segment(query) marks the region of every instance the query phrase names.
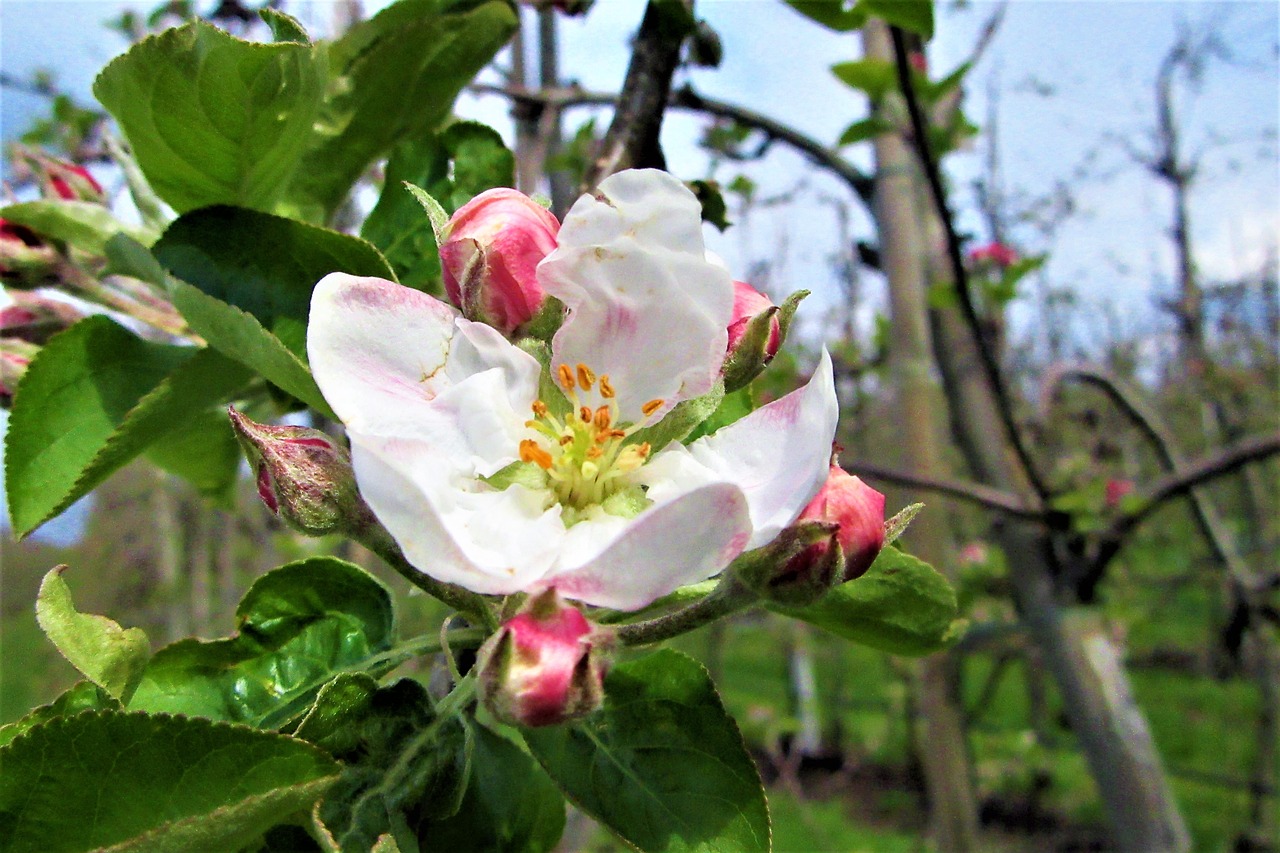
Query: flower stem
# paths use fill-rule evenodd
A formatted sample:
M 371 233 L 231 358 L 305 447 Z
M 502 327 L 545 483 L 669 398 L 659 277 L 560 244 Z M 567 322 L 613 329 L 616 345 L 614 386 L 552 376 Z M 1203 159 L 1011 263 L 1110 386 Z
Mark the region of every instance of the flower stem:
M 375 522 L 364 527 L 355 538 L 415 586 L 480 624 L 490 632 L 497 629 L 499 623 L 496 615 L 488 600 L 480 595 L 452 584 L 443 583 L 432 578 L 413 567 L 405 557 L 398 545 L 380 525 Z
M 711 592 L 692 604 L 678 611 L 646 621 L 621 626 L 617 628 L 617 639 L 624 645 L 643 645 L 671 638 L 688 632 L 750 606 L 758 600 L 758 595 L 741 583 L 732 572 L 727 572 L 719 583 Z

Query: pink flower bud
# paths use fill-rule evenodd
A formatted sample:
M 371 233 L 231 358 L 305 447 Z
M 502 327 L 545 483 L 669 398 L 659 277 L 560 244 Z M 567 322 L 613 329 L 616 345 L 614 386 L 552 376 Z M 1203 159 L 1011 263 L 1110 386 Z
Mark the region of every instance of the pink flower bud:
M 43 344 L 54 334 L 65 329 L 84 317 L 83 313 L 68 303 L 31 292 L 16 291 L 11 295 L 12 303 L 0 309 L 0 338 L 15 338 L 37 344 Z
M 232 408 L 228 408 L 231 422 L 247 458 L 255 472 L 259 495 L 265 505 L 293 527 L 308 535 L 317 536 L 333 533 L 359 534 L 375 523 L 372 512 L 359 496 L 348 451 L 324 432 L 301 427 L 257 424 Z
M 102 187 L 85 168 L 76 164 L 59 160 L 41 158 L 43 167 L 53 194 L 64 200 L 100 201 L 104 200 L 104 191 Z
M 728 349 L 731 354 L 747 332 L 751 320 L 775 307 L 768 296 L 758 291 L 749 284 L 734 280 L 734 299 L 732 319 L 728 327 Z M 775 313 L 770 322 L 769 335 L 764 347 L 766 359 L 772 359 L 778 351 L 781 342 L 780 325 Z
M 1001 268 L 1008 268 L 1018 261 L 1017 251 L 999 242 L 992 242 L 972 249 L 968 253 L 968 260 L 974 265 L 991 264 Z
M 1124 497 L 1135 491 L 1135 486 L 1132 480 L 1124 479 L 1108 479 L 1105 484 L 1105 501 L 1107 508 L 1112 509 L 1117 508 Z
M 478 195 L 455 213 L 441 235 L 440 254 L 444 284 L 449 298 L 470 319 L 485 322 L 508 335 L 535 316 L 543 302 L 544 292 L 537 280 L 536 267 L 556 246 L 559 223 L 551 213 L 526 196 L 512 189 L 495 188 Z
M 30 362 L 39 351 L 40 347 L 25 341 L 4 337 L 0 342 L 0 408 L 9 408 L 19 381 L 25 373 Z
M 50 273 L 57 261 L 57 255 L 53 248 L 45 244 L 35 232 L 25 226 L 0 218 L 0 274 L 6 283 L 21 286 L 38 286 Z
M 837 523 L 839 527 L 836 538 L 841 550 L 844 566 L 842 580 L 847 581 L 861 576 L 870 566 L 884 545 L 884 515 L 885 499 L 883 495 L 836 465 L 832 465 L 827 480 L 799 517 L 799 521 L 824 521 Z
M 479 657 L 481 696 L 492 712 L 504 722 L 531 727 L 554 725 L 585 716 L 597 709 L 603 700 L 603 684 L 613 643 L 611 635 L 590 623 L 578 609 L 562 603 L 553 588 L 531 600 L 524 610 L 505 623 L 482 647 Z

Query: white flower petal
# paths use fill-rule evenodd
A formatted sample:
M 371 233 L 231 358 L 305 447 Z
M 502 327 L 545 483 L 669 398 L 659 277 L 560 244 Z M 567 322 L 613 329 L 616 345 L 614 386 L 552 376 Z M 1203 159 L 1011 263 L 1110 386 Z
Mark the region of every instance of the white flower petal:
M 430 401 L 438 394 L 476 374 L 493 368 L 501 369 L 510 404 L 522 410 L 521 418 L 536 393 L 539 367 L 535 359 L 509 343 L 493 329 L 460 318 L 455 310 L 430 296 L 382 279 L 334 273 L 320 280 L 313 293 L 308 333 L 308 355 L 318 386 L 339 417 L 348 427 L 368 433 L 416 435 L 430 419 Z
M 610 375 L 623 420 L 639 420 L 642 405 L 654 399 L 665 402 L 652 416 L 656 420 L 678 401 L 707 393 L 714 383 L 724 358 L 733 299 L 732 279 L 725 269 L 707 260 L 701 233 L 700 207 L 695 197 L 675 178 L 656 170 L 620 172 L 601 183 L 597 196 L 582 196 L 568 213 L 559 234 L 559 247 L 538 266 L 541 287 L 564 303 L 569 313 L 553 341 L 553 366 L 586 364 L 598 374 Z
M 401 548 L 410 563 L 433 578 L 485 594 L 508 594 L 528 589 L 553 567 L 565 532 L 558 505 L 546 510 L 544 496 L 518 485 L 498 492 L 451 465 L 450 456 L 417 441 L 351 434 L 353 460 L 362 496 Z
M 754 531 L 748 547 L 755 548 L 770 541 L 797 517 L 826 479 L 838 416 L 831 361 L 825 349 L 818 366 L 807 385 L 753 412 L 738 421 L 690 444 L 688 450 L 692 458 L 715 474 L 715 479 L 737 485 L 746 496 Z
M 585 521 L 569 529 L 564 545 L 565 557 L 595 553 L 589 561 L 574 568 L 560 569 L 543 580 L 539 587 L 553 586 L 562 594 L 589 604 L 624 610 L 636 610 L 683 585 L 701 581 L 722 571 L 746 546 L 751 534 L 747 505 L 743 494 L 733 485 L 722 483 L 697 488 L 665 504 L 651 507 L 635 519 L 603 522 Z

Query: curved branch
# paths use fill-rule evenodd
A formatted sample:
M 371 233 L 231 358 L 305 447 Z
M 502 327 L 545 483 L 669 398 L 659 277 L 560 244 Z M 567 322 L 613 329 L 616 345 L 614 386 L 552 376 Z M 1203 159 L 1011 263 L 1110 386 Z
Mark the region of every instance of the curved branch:
M 679 63 L 680 48 L 688 31 L 692 0 L 649 0 L 635 41 L 630 62 L 614 115 L 599 152 L 590 165 L 583 179 L 582 190 L 590 192 L 608 175 L 627 167 L 665 167 L 659 143 L 659 135 L 664 111 L 669 99 L 673 75 Z
M 1036 508 L 1027 506 L 1016 496 L 998 489 L 973 483 L 966 483 L 923 476 L 866 462 L 843 463 L 844 470 L 852 474 L 884 480 L 888 482 L 933 492 L 973 503 L 1005 515 L 1031 521 L 1043 521 L 1044 513 Z
M 1280 454 L 1280 431 L 1242 440 L 1223 448 L 1219 452 L 1186 465 L 1181 465 L 1136 494 L 1142 501 L 1141 507 L 1116 519 L 1103 535 L 1104 539 L 1122 540 L 1135 528 L 1167 501 L 1185 494 L 1199 504 L 1195 491 L 1200 486 L 1216 478 L 1232 472 L 1247 464 Z M 1233 570 L 1239 580 L 1252 584 L 1256 580 L 1247 571 Z M 1216 551 L 1218 544 L 1211 541 Z
M 962 312 L 971 333 L 985 374 L 992 390 L 1007 438 L 1025 472 L 1028 482 L 1042 501 L 1048 499 L 1048 491 L 1024 443 L 1013 414 L 1010 395 L 999 366 L 982 330 L 982 324 L 973 302 L 953 214 L 949 207 L 938 164 L 931 152 L 927 124 L 912 81 L 907 47 L 903 31 L 896 26 L 890 26 L 898 80 L 910 117 L 912 129 L 912 141 L 921 164 L 937 214 L 945 231 L 948 258 Z
M 1138 511 L 1118 517 L 1100 537 L 1101 546 L 1090 570 L 1097 577 L 1119 552 L 1129 534 L 1166 501 L 1184 494 L 1189 498 L 1196 524 L 1217 560 L 1222 563 L 1237 590 L 1244 595 L 1259 588 L 1261 581 L 1236 551 L 1229 534 L 1213 507 L 1196 488 L 1204 482 L 1235 470 L 1245 464 L 1280 452 L 1280 433 L 1266 434 L 1239 442 L 1210 457 L 1188 464 L 1177 451 L 1174 440 L 1156 413 L 1143 404 L 1137 392 L 1105 369 L 1088 365 L 1055 369 L 1046 380 L 1046 401 L 1053 401 L 1063 383 L 1075 381 L 1092 386 L 1104 393 L 1141 432 L 1155 451 L 1168 474 L 1138 495 L 1146 500 Z
M 671 94 L 668 100 L 669 107 L 727 119 L 764 134 L 767 140 L 786 144 L 804 155 L 817 167 L 830 172 L 850 188 L 857 197 L 869 206 L 873 200 L 873 179 L 839 155 L 836 151 L 817 140 L 755 111 L 727 102 L 702 96 L 686 85 Z M 573 87 L 551 90 L 532 90 L 475 83 L 468 89 L 474 93 L 499 95 L 515 101 L 561 110 L 573 106 L 617 106 L 617 97 L 607 93 L 589 91 Z

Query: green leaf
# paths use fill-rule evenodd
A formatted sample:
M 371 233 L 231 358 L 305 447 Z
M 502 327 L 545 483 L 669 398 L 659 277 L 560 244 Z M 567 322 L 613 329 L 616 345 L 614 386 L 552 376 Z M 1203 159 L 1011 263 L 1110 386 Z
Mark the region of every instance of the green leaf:
M 894 130 L 892 123 L 876 115 L 868 118 L 854 122 L 845 129 L 837 142 L 838 146 L 852 145 Z
M 60 695 L 54 702 L 34 709 L 15 722 L 0 727 L 0 747 L 5 746 L 20 735 L 33 728 L 51 720 L 74 715 L 86 710 L 117 710 L 121 708 L 120 702 L 92 681 L 80 681 Z
M 317 748 L 292 738 L 204 720 L 98 710 L 36 726 L 0 751 L 0 848 L 10 853 L 56 853 L 87 850 L 130 851 L 237 850 L 293 812 L 307 810 L 337 778 L 339 765 Z
M 867 14 L 860 4 L 851 4 L 841 0 L 786 0 L 787 5 L 814 21 L 829 29 L 839 32 L 848 32 L 860 27 L 866 22 Z
M 170 285 L 173 302 L 193 330 L 207 341 L 209 345 L 256 372 L 281 389 L 332 420 L 337 420 L 314 380 L 308 366 L 252 315 L 181 281 L 174 281 Z
M 186 427 L 212 404 L 224 402 L 249 379 L 249 374 L 237 364 L 208 349 L 157 344 L 144 341 L 103 316 L 88 317 L 52 339 L 31 362 L 15 396 L 6 443 L 6 487 L 14 531 L 22 537 L 57 514 L 155 442 Z
M 701 215 L 702 221 L 712 224 L 721 232 L 725 231 L 731 224 L 727 218 L 727 207 L 719 184 L 715 181 L 703 180 L 695 180 L 688 183 L 689 188 L 693 191 L 701 206 Z
M 172 223 L 153 248 L 155 256 L 173 275 L 213 297 L 246 311 L 297 355 L 305 357 L 305 334 L 312 290 L 321 278 L 335 270 L 358 276 L 375 276 L 394 280 L 394 273 L 374 247 L 362 239 L 288 219 L 241 208 L 217 206 L 188 213 Z
M 147 229 L 123 223 L 117 219 L 108 208 L 96 203 L 80 201 L 57 201 L 43 200 L 16 204 L 0 209 L 0 217 L 8 222 L 26 226 L 42 237 L 61 242 L 90 254 L 102 254 L 109 239 L 120 232 L 144 244 L 151 244 L 158 235 Z
M 459 810 L 468 777 L 472 739 L 470 730 L 457 716 L 439 717 L 434 712 L 424 687 L 407 678 L 374 693 L 363 719 L 348 729 L 353 748 L 335 754 L 345 765 L 342 777 L 319 807 L 319 816 L 342 850 L 370 848 L 380 835 L 405 825 L 415 837 L 426 822 L 447 818 Z M 480 849 L 470 844 L 461 849 Z
M 356 565 L 323 556 L 288 564 L 257 579 L 237 608 L 238 635 L 217 641 L 182 640 L 160 650 L 152 659 L 130 704 L 131 709 L 185 714 L 262 725 L 305 711 L 321 687 L 342 671 L 368 671 L 382 676 L 394 663 L 381 656 L 393 643 L 394 617 L 389 590 Z
M 257 44 L 243 41 L 203 22 L 194 22 L 145 39 L 106 66 L 94 83 L 93 93 L 117 120 L 153 190 L 180 213 L 213 204 L 232 204 L 272 211 L 297 170 L 302 153 L 311 140 L 326 81 L 323 55 L 304 43 Z
M 661 650 L 651 655 L 616 666 L 607 678 L 605 706 L 593 716 L 572 725 L 524 730 L 524 737 L 535 757 L 576 805 L 635 847 L 647 851 L 686 851 L 769 850 L 770 842 L 769 817 L 760 779 L 732 718 L 726 712 L 703 666 L 675 650 Z
M 242 453 L 224 408 L 202 410 L 181 431 L 168 434 L 148 447 L 145 457 L 166 471 L 184 479 L 205 497 L 222 505 L 227 505 L 238 479 Z
M 933 0 L 859 0 L 858 8 L 878 17 L 887 23 L 922 36 L 927 41 L 933 37 L 934 27 Z
M 706 435 L 710 435 L 747 415 L 756 408 L 752 389 L 748 386 L 725 395 L 715 412 L 689 434 L 686 441 L 691 442 Z
M 456 122 L 440 134 L 403 142 L 394 149 L 388 162 L 382 195 L 362 226 L 361 235 L 382 250 L 403 284 L 431 292 L 440 292 L 436 234 L 444 227 L 450 213 L 486 189 L 514 185 L 514 158 L 495 130 L 475 122 Z
M 478 724 L 473 727 L 474 742 L 470 777 L 461 806 L 455 815 L 445 820 L 426 825 L 422 840 L 424 848 L 431 850 L 498 850 L 513 853 L 544 853 L 555 848 L 564 831 L 565 813 L 563 797 L 536 761 L 512 741 Z
M 63 656 L 85 676 L 122 702 L 127 702 L 137 686 L 150 656 L 150 644 L 145 632 L 138 628 L 125 629 L 107 617 L 76 612 L 70 591 L 62 575 L 67 566 L 57 566 L 46 574 L 39 589 L 36 605 L 37 620 L 41 628 Z
M 305 29 L 297 19 L 292 16 L 277 9 L 267 7 L 263 7 L 258 10 L 259 17 L 270 27 L 275 42 L 292 42 L 309 45 L 310 41 Z
M 837 587 L 823 599 L 807 607 L 788 607 L 773 603 L 767 604 L 771 610 L 808 622 L 845 639 L 891 653 L 916 656 L 939 650 L 955 640 L 964 623 L 957 619 L 957 604 L 955 592 L 945 579 L 927 564 L 894 548 L 885 548 L 863 576 Z
M 458 92 L 488 63 L 513 33 L 518 21 L 510 4 L 498 1 L 458 4 L 442 11 L 438 0 L 402 0 L 356 26 L 331 46 L 330 57 L 334 81 L 329 90 L 336 92 L 319 116 L 315 145 L 309 150 L 289 192 L 303 212 L 322 211 L 326 216 L 338 207 L 366 167 L 400 140 L 425 137 L 447 118 Z
M 889 61 L 877 59 L 863 59 L 835 64 L 831 70 L 838 79 L 850 86 L 866 93 L 873 102 L 878 101 L 888 92 L 897 89 L 897 76 L 895 66 Z

